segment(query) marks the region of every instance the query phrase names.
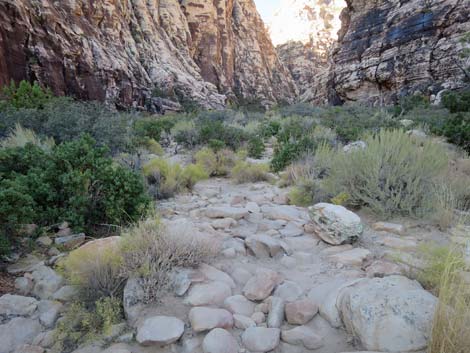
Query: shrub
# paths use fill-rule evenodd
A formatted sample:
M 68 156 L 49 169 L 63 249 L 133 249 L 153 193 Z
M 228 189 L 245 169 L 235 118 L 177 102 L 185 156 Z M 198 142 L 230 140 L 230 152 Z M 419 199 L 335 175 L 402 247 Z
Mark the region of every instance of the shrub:
M 257 136 L 252 136 L 248 142 L 248 155 L 253 158 L 260 159 L 265 151 L 265 147 L 264 142 L 261 138 Z
M 290 189 L 288 196 L 290 203 L 297 206 L 306 207 L 314 204 L 316 199 L 319 187 L 315 180 L 306 179 L 302 179 L 297 181 L 295 185 Z
M 468 325 L 470 318 L 470 287 L 464 276 L 464 272 L 462 272 L 462 263 L 460 255 L 455 249 L 448 252 L 442 260 L 440 275 L 438 278 L 439 284 L 439 300 L 434 317 L 430 341 L 428 348 L 428 353 L 457 353 L 466 352 L 470 346 L 470 329 Z
M 243 161 L 238 161 L 235 165 L 231 171 L 231 175 L 234 180 L 238 183 L 258 182 L 263 181 L 269 181 L 268 166 L 262 164 L 258 164 L 250 163 Z
M 146 140 L 145 147 L 150 153 L 161 156 L 164 154 L 164 151 L 162 147 L 158 142 L 151 138 L 150 138 Z
M 170 134 L 172 128 L 173 128 L 175 124 L 175 120 L 167 117 L 163 117 L 157 118 L 153 117 L 151 118 L 147 118 L 136 120 L 134 124 L 134 130 L 137 138 L 148 138 L 153 139 L 158 142 L 161 142 L 162 134 L 165 133 Z
M 196 165 L 192 164 L 183 169 L 180 165 L 175 163 L 173 164 L 164 159 L 158 158 L 152 160 L 143 166 L 143 173 L 146 178 L 151 193 L 158 199 L 169 198 L 180 192 L 187 190 L 191 190 L 198 181 L 208 178 L 208 174 L 201 165 Z
M 132 121 L 136 119 L 134 115 L 118 113 L 98 102 L 78 102 L 66 97 L 55 97 L 47 102 L 42 109 L 8 109 L 2 113 L 5 122 L 3 127 L 0 131 L 0 135 L 4 135 L 18 123 L 25 128 L 31 129 L 42 137 L 46 136 L 54 138 L 57 143 L 66 142 L 79 139 L 85 133 L 90 134 L 100 146 L 107 146 L 113 152 L 125 150 L 131 148 L 132 136 L 131 127 Z
M 198 129 L 199 131 L 199 139 L 198 143 L 202 145 L 207 145 L 212 140 L 217 140 L 221 141 L 228 147 L 235 150 L 241 146 L 241 145 L 247 138 L 243 130 L 242 129 L 224 124 L 223 121 L 218 120 L 214 119 L 207 118 L 200 120 Z
M 337 195 L 343 192 L 351 196 L 350 202 L 357 206 L 367 206 L 374 212 L 383 216 L 402 215 L 414 215 L 421 214 L 430 208 L 430 199 L 436 178 L 445 171 L 448 161 L 445 148 L 428 140 L 424 141 L 421 146 L 405 133 L 399 130 L 388 131 L 383 130 L 375 135 L 370 134 L 364 138 L 368 148 L 347 153 L 340 151 L 336 152 L 328 172 L 328 176 L 323 185 L 330 194 Z
M 196 153 L 195 156 L 196 163 L 201 166 L 210 176 L 225 176 L 229 174 L 231 170 L 234 166 L 236 162 L 236 155 L 232 151 L 225 149 L 215 152 L 209 148 L 203 148 Z
M 16 124 L 15 127 L 7 137 L 0 142 L 0 147 L 5 148 L 24 147 L 28 144 L 34 145 L 40 148 L 45 151 L 50 151 L 55 144 L 54 140 L 50 138 L 40 139 L 33 131 L 28 129 L 24 129 L 20 124 Z
M 168 288 L 170 284 L 170 274 L 176 267 L 195 267 L 201 263 L 210 261 L 215 255 L 216 251 L 212 244 L 195 236 L 192 229 L 179 231 L 175 228 L 166 230 L 156 219 L 149 219 L 138 223 L 123 234 L 123 241 L 121 245 L 121 251 L 123 258 L 123 272 L 126 277 L 136 277 L 140 278 L 144 291 L 145 296 L 144 301 L 153 302 L 159 299 L 161 291 Z
M 274 149 L 274 153 L 273 157 L 271 161 L 271 167 L 274 172 L 277 172 L 282 170 L 291 163 L 297 160 L 305 154 L 315 149 L 315 141 L 307 137 L 303 137 L 300 141 L 294 142 L 288 142 L 277 144 Z
M 101 224 L 120 224 L 137 219 L 144 213 L 149 201 L 145 193 L 141 178 L 126 168 L 116 165 L 111 159 L 106 157 L 106 149 L 97 147 L 94 140 L 87 135 L 79 140 L 60 144 L 47 152 L 29 143 L 24 147 L 6 148 L 0 150 L 0 193 L 4 196 L 0 198 L 0 223 L 4 228 L 15 229 L 22 223 L 35 223 L 39 225 L 52 224 L 66 220 L 76 229 L 88 229 Z
M 12 107 L 15 109 L 40 109 L 44 108 L 45 104 L 52 99 L 52 92 L 48 89 L 42 89 L 36 81 L 32 84 L 23 80 L 18 85 L 12 80 L 9 86 L 4 87 L 3 90 L 4 102 L 0 102 L 0 108 Z
M 90 245 L 86 245 L 73 251 L 60 263 L 60 267 L 65 276 L 72 285 L 79 289 L 82 300 L 89 302 L 93 302 L 98 299 L 104 297 L 120 297 L 126 279 L 121 275 L 122 257 L 120 253 L 119 242 L 120 238 L 105 238 Z
M 462 147 L 466 152 L 470 153 L 470 113 L 458 113 L 453 115 L 448 119 L 447 119 L 442 129 L 441 134 L 447 137 L 448 141 L 452 143 Z
M 444 93 L 442 97 L 442 103 L 443 107 L 447 108 L 451 113 L 464 112 L 470 112 L 470 90 L 464 90 L 466 91 L 459 92 L 449 91 Z
M 185 146 L 189 148 L 196 146 L 199 140 L 198 131 L 195 124 L 193 120 L 180 120 L 175 124 L 171 130 L 171 134 L 177 143 Z
M 115 298 L 101 298 L 91 305 L 87 305 L 79 302 L 75 302 L 70 305 L 62 319 L 58 323 L 54 332 L 54 340 L 55 344 L 53 348 L 63 352 L 70 352 L 77 346 L 97 339 L 101 335 L 109 335 L 112 325 L 119 323 L 123 318 L 121 303 L 119 299 Z

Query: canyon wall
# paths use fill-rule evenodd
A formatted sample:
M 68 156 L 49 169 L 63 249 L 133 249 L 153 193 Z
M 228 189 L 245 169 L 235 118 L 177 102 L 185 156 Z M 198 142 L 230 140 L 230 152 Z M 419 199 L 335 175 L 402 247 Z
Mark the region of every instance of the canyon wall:
M 252 0 L 125 0 L 0 0 L 0 87 L 12 80 L 35 80 L 61 95 L 72 95 L 78 98 L 106 101 L 121 107 L 133 107 L 159 111 L 179 108 L 179 104 L 196 104 L 205 108 L 221 108 L 229 101 L 256 101 L 266 105 L 274 104 L 281 100 L 291 103 L 296 95 L 296 88 L 289 73 L 279 61 Z
M 347 0 L 347 7 L 341 15 L 343 25 L 339 36 L 339 40 L 331 57 L 332 63 L 327 87 L 319 88 L 319 92 L 334 91 L 335 97 L 329 99 L 344 102 L 359 101 L 374 104 L 388 104 L 396 102 L 402 96 L 419 93 L 429 96 L 435 95 L 443 89 L 458 89 L 465 85 L 466 74 L 463 68 L 470 63 L 459 56 L 464 44 L 460 41 L 464 33 L 470 32 L 470 0 Z

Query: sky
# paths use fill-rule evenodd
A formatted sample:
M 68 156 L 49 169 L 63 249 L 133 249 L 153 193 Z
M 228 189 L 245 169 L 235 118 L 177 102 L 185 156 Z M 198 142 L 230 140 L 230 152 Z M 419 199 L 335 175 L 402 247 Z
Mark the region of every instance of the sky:
M 256 5 L 259 12 L 265 23 L 269 22 L 270 19 L 273 13 L 278 7 L 281 1 L 282 0 L 255 0 Z

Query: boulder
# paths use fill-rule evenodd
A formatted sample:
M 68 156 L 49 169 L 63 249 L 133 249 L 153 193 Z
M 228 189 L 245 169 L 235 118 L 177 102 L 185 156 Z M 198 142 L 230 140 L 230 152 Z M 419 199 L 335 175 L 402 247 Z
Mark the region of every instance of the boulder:
M 143 303 L 145 298 L 144 290 L 141 284 L 139 279 L 135 278 L 131 278 L 127 280 L 127 281 L 123 291 L 123 305 L 124 313 L 128 321 L 133 325 L 139 317 L 142 310 L 145 306 Z
M 295 237 L 300 236 L 304 234 L 304 229 L 302 225 L 299 225 L 293 222 L 289 222 L 284 228 L 280 229 L 280 234 L 284 237 Z
M 208 283 L 202 283 L 193 285 L 190 289 L 187 297 L 185 300 L 186 303 L 192 306 L 217 305 L 221 305 L 227 297 L 232 296 L 232 291 L 230 287 L 227 283 L 219 281 L 215 281 Z
M 230 287 L 235 289 L 236 285 L 233 279 L 226 273 L 212 266 L 206 264 L 202 264 L 199 266 L 199 270 L 206 279 L 213 281 L 217 281 L 224 282 L 230 286 Z
M 323 341 L 321 337 L 311 328 L 306 326 L 299 326 L 289 330 L 283 330 L 281 333 L 281 338 L 284 342 L 289 343 L 295 345 L 302 345 L 306 348 L 312 350 L 318 349 L 323 346 Z
M 402 276 L 390 276 L 383 278 L 364 279 L 343 289 L 338 298 L 338 304 L 346 330 L 358 338 L 365 349 L 373 351 L 407 352 L 425 350 L 428 341 L 436 305 L 438 300 L 431 294 L 423 289 L 419 283 Z
M 58 246 L 61 246 L 69 250 L 75 248 L 79 246 L 85 242 L 86 237 L 84 233 L 81 233 L 77 234 L 73 234 L 69 235 L 59 236 L 54 239 L 54 243 Z
M 39 316 L 40 323 L 44 326 L 51 329 L 54 325 L 63 307 L 63 304 L 57 301 L 45 300 L 40 301 L 38 306 Z
M 177 341 L 181 337 L 184 332 L 184 322 L 177 318 L 165 316 L 154 316 L 146 319 L 141 323 L 137 329 L 136 341 L 144 346 L 155 345 L 167 345 Z
M 256 304 L 250 301 L 242 295 L 235 295 L 225 299 L 224 303 L 224 307 L 232 313 L 247 316 L 251 316 L 254 312 Z
M 205 307 L 195 307 L 190 310 L 189 315 L 189 320 L 191 324 L 193 331 L 198 332 L 207 331 L 216 328 L 224 328 L 228 329 L 233 327 L 233 319 L 232 314 L 228 311 L 224 309 L 211 308 Z
M 319 203 L 309 208 L 310 216 L 315 230 L 315 234 L 328 243 L 332 245 L 340 245 L 355 242 L 361 235 L 363 231 L 363 226 L 359 217 L 354 213 L 342 206 L 325 203 Z
M 246 284 L 243 289 L 243 293 L 248 299 L 253 300 L 263 300 L 267 298 L 272 292 L 274 288 L 278 283 L 280 279 L 279 275 L 277 272 L 267 269 L 259 269 L 256 273 Z
M 63 286 L 59 289 L 52 295 L 52 299 L 62 301 L 68 301 L 74 298 L 78 293 L 78 288 L 74 286 L 68 285 L 64 286 Z
M 15 288 L 19 294 L 23 295 L 27 296 L 26 295 L 30 294 L 34 286 L 34 283 L 31 277 L 28 277 L 24 276 L 22 277 L 17 277 L 15 280 Z
M 223 329 L 217 328 L 209 332 L 204 339 L 202 344 L 203 352 L 206 353 L 238 353 L 239 347 L 238 343 L 231 333 Z
M 6 294 L 0 297 L 0 315 L 5 316 L 29 316 L 33 314 L 36 310 L 38 305 L 38 301 L 34 298 L 17 295 Z
M 254 352 L 268 352 L 274 349 L 279 345 L 280 339 L 280 329 L 276 328 L 252 327 L 246 329 L 242 335 L 242 341 L 244 345 L 249 351 Z
M 265 258 L 274 257 L 279 254 L 284 252 L 283 251 L 281 244 L 278 240 L 268 235 L 264 234 L 256 234 L 245 239 L 245 244 L 247 248 L 253 255 L 259 258 Z
M 38 320 L 35 320 L 21 317 L 17 317 L 4 324 L 0 325 L 0 353 L 10 353 L 16 348 L 22 345 L 27 344 L 31 344 L 34 339 L 40 332 L 42 328 Z
M 303 325 L 308 322 L 318 313 L 319 309 L 318 305 L 311 299 L 306 298 L 299 300 L 293 302 L 287 303 L 285 307 L 285 314 L 288 324 Z
M 268 219 L 275 220 L 294 221 L 298 221 L 302 220 L 302 214 L 297 207 L 288 205 L 278 205 L 274 206 L 262 205 L 261 210 Z

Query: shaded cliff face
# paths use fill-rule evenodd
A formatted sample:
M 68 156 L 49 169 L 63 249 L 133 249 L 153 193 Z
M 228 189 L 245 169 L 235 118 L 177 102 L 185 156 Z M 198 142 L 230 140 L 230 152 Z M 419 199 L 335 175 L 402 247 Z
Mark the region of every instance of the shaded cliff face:
M 434 0 L 430 1 L 414 0 L 348 0 L 348 6 L 342 14 L 343 25 L 338 43 L 332 58 L 333 64 L 330 74 L 330 88 L 336 91 L 337 97 L 344 102 L 353 101 L 364 101 L 377 104 L 387 104 L 396 102 L 401 96 L 418 92 L 427 95 L 435 94 L 443 89 L 455 89 L 463 86 L 465 74 L 460 67 L 459 53 L 463 47 L 459 40 L 463 34 L 470 31 L 470 0 Z
M 295 95 L 295 87 L 288 73 L 280 63 L 259 17 L 251 0 L 193 0 L 189 1 L 169 0 L 1 0 L 0 5 L 0 86 L 12 80 L 31 79 L 49 87 L 57 94 L 68 94 L 83 99 L 93 99 L 111 102 L 123 107 L 136 106 L 158 111 L 162 105 L 178 108 L 172 102 L 151 96 L 195 102 L 205 108 L 220 108 L 224 106 L 228 94 L 272 104 L 282 97 L 292 100 Z

